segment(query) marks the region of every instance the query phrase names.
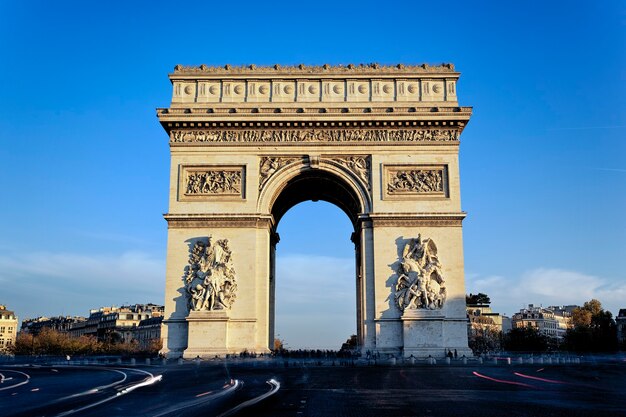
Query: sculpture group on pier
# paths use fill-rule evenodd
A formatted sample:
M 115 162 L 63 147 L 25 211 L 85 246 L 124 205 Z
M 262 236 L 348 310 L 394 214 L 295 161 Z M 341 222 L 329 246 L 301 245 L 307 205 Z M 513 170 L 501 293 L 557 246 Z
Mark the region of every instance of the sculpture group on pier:
M 414 309 L 425 309 L 434 310 L 443 308 L 446 298 L 446 290 L 441 265 L 437 256 L 437 248 L 433 240 L 429 238 L 422 240 L 419 234 L 417 238 L 409 240 L 404 247 L 401 260 L 397 269 L 398 277 L 396 285 L 395 299 L 398 306 L 402 311 Z
M 237 287 L 234 268 L 232 264 L 232 253 L 228 246 L 228 239 L 221 239 L 214 243 L 210 235 L 205 243 L 201 240 L 196 241 L 190 251 L 189 265 L 185 269 L 185 287 L 187 292 L 190 311 L 208 311 L 229 309 L 235 300 Z

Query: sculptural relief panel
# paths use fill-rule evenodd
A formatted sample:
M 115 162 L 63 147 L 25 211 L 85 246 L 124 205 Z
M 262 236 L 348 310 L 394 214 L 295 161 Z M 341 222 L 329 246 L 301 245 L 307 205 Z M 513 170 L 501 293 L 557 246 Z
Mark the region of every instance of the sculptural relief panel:
M 246 94 L 246 83 L 239 81 L 224 81 L 222 87 L 222 102 L 242 102 Z
M 203 199 L 219 198 L 234 199 L 241 199 L 245 198 L 245 166 L 181 166 L 180 172 L 179 189 L 179 201 L 185 201 Z
M 447 165 L 386 165 L 382 168 L 385 181 L 383 193 L 384 199 L 393 199 L 420 198 L 429 196 L 440 197 L 449 197 Z
M 272 91 L 271 100 L 274 102 L 295 102 L 296 98 L 296 88 L 295 81 L 289 80 L 273 80 L 272 83 Z
M 407 102 L 412 101 L 420 101 L 420 87 L 419 80 L 399 80 L 397 83 L 397 101 L 403 101 Z
M 198 88 L 197 101 L 200 103 L 216 103 L 220 101 L 221 91 L 221 86 L 219 82 L 211 81 L 207 81 L 205 82 L 198 82 Z
M 271 83 L 268 81 L 257 80 L 253 81 L 248 81 L 248 94 L 246 98 L 247 102 L 270 102 Z
M 370 84 L 368 80 L 348 80 L 347 83 L 347 90 L 346 101 L 352 102 L 367 101 L 370 99 Z
M 422 80 L 422 101 L 443 101 L 445 94 L 445 82 L 442 80 Z
M 320 101 L 321 93 L 321 86 L 319 80 L 298 80 L 297 101 L 302 102 L 316 102 Z
M 343 166 L 352 172 L 363 184 L 368 191 L 371 191 L 371 181 L 370 177 L 371 167 L 371 160 L 370 156 L 364 155 L 352 155 L 348 156 L 327 156 L 323 157 Z
M 261 190 L 270 178 L 277 172 L 284 167 L 292 163 L 302 159 L 302 157 L 290 156 L 264 156 L 260 158 L 259 171 L 259 190 Z

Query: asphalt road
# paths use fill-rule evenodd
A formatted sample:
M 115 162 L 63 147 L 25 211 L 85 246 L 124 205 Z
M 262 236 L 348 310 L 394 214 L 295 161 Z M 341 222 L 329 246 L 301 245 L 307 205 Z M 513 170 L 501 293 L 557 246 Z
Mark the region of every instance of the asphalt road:
M 0 366 L 0 416 L 209 416 L 336 417 L 431 416 L 497 417 L 506 416 L 608 416 L 626 416 L 626 361 L 595 363 L 548 365 L 464 365 L 460 364 L 373 366 L 320 366 L 314 361 L 292 361 L 287 368 L 282 361 L 265 362 L 249 360 L 235 363 L 207 362 L 134 367 L 117 365 L 79 366 Z

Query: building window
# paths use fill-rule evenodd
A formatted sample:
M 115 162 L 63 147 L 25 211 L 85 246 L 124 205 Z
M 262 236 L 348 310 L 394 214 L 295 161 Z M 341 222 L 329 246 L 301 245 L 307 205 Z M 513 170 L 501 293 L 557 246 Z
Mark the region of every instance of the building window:
M 12 333 L 13 331 L 13 327 L 8 327 L 8 333 Z
M 1 327 L 0 328 L 0 333 L 4 333 L 5 331 L 5 327 L 3 326 Z

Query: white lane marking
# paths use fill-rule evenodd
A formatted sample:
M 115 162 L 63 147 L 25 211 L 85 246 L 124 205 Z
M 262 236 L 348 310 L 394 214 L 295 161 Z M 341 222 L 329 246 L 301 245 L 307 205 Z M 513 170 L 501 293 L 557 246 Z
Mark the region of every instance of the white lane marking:
M 178 405 L 167 409 L 158 414 L 152 414 L 152 417 L 161 417 L 181 410 L 199 405 L 204 403 L 209 402 L 215 399 L 229 394 L 235 391 L 240 388 L 244 384 L 239 380 L 231 380 L 230 384 L 226 385 L 222 390 L 211 395 L 204 396 L 197 399 L 193 400 L 182 406 Z
M 217 417 L 226 417 L 231 415 L 239 411 L 244 408 L 251 406 L 263 400 L 276 393 L 280 388 L 280 383 L 274 379 L 270 379 L 272 380 L 266 381 L 272 388 L 268 392 L 244 402 L 220 415 Z
M 61 417 L 77 413 L 102 404 L 117 398 L 130 392 L 137 388 L 153 384 L 162 380 L 162 375 L 155 376 L 149 372 L 138 369 L 119 368 L 138 372 L 143 373 L 149 376 L 141 382 L 133 385 L 109 397 L 107 397 L 101 400 L 76 409 L 69 410 L 62 413 L 56 415 L 56 417 Z
M 25 376 L 27 378 L 23 381 L 6 387 L 0 388 L 0 392 L 1 391 L 13 388 L 26 384 L 30 382 L 30 375 L 20 371 L 10 370 L 1 370 L 4 372 L 12 372 L 20 374 Z

